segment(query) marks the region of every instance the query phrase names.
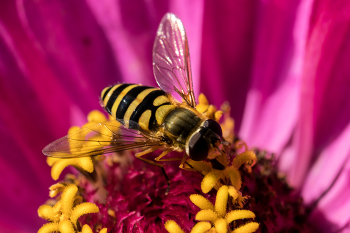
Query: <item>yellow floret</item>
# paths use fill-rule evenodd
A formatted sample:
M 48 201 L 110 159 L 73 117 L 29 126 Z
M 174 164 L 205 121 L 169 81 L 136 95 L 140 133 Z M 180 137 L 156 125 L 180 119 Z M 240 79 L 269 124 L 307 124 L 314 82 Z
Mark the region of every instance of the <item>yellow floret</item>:
M 194 204 L 201 209 L 209 209 L 214 211 L 215 209 L 212 203 L 208 200 L 202 196 L 198 194 L 192 194 L 191 196 L 190 194 L 190 199 L 192 202 Z
M 216 214 L 217 212 L 219 216 L 222 217 L 226 214 L 226 209 L 228 197 L 228 188 L 227 186 L 223 186 L 218 190 L 215 203 L 215 208 Z
M 50 185 L 49 191 L 50 189 L 49 196 L 52 198 L 59 194 L 60 193 L 64 190 L 66 186 L 65 185 L 61 183 L 56 183 L 58 184 L 55 184 L 51 186 Z
M 190 233 L 203 233 L 209 230 L 210 230 L 211 226 L 212 225 L 208 222 L 200 222 L 196 224 L 192 229 Z
M 70 218 L 72 222 L 72 223 L 76 225 L 77 221 L 79 217 L 85 214 L 94 213 L 100 212 L 99 211 L 99 209 L 95 204 L 86 202 L 86 203 L 79 204 L 79 205 L 75 207 L 71 213 L 71 217 Z
M 238 228 L 231 232 L 234 233 L 250 233 L 254 232 L 259 228 L 259 224 L 255 222 L 250 222 L 252 223 L 245 224 L 245 225 Z
M 92 229 L 90 227 L 90 225 L 89 227 L 86 223 L 82 228 L 82 233 L 93 233 Z
M 246 151 L 238 155 L 233 159 L 232 164 L 234 167 L 238 169 L 242 164 L 250 162 L 248 163 L 252 164 L 255 163 L 256 159 L 257 160 L 255 153 L 252 151 Z
M 214 222 L 214 225 L 217 232 L 222 233 L 227 233 L 227 223 L 224 219 L 220 218 Z
M 87 117 L 88 122 L 97 122 L 95 123 L 103 122 L 107 121 L 107 119 L 105 115 L 101 112 L 97 110 L 94 110 L 90 112 Z
M 82 158 L 78 158 L 62 159 L 58 159 L 53 165 L 51 171 L 51 177 L 55 180 L 57 180 L 64 169 L 68 166 L 74 166 L 82 169 L 90 173 L 93 172 L 94 168 L 94 166 L 91 158 L 89 157 L 84 157 Z
M 54 221 L 53 215 L 53 211 L 51 206 L 47 205 L 43 205 L 39 207 L 38 212 L 38 216 L 41 218 L 46 219 L 44 220 Z
M 241 178 L 240 172 L 235 168 L 231 166 L 229 167 L 227 167 L 224 172 L 225 172 L 226 176 L 228 176 L 230 179 L 232 187 L 233 186 L 238 190 L 242 189 L 241 188 L 242 183 Z
M 184 233 L 184 232 L 176 222 L 172 220 L 168 220 L 164 225 L 166 230 L 170 233 Z
M 231 223 L 232 221 L 240 219 L 255 218 L 255 214 L 251 211 L 247 210 L 234 210 L 232 211 L 226 215 L 225 220 L 226 218 L 227 223 Z
M 74 200 L 74 196 L 75 196 L 78 190 L 77 186 L 73 184 L 69 185 L 63 190 L 63 191 L 61 195 L 62 209 L 62 214 L 66 215 L 69 216 L 72 209 Z
M 98 212 L 99 208 L 95 204 L 87 202 L 76 205 L 82 201 L 82 197 L 77 195 L 78 188 L 75 184 L 71 184 L 64 187 L 61 196 L 61 200 L 57 201 L 57 203 L 52 207 L 48 205 L 43 205 L 39 207 L 38 212 L 39 217 L 43 218 L 50 221 L 55 223 L 49 223 L 40 228 L 38 232 L 41 233 L 47 233 L 57 231 L 68 233 L 76 233 L 77 221 L 79 217 L 85 214 L 94 213 Z M 88 225 L 84 225 L 82 233 L 88 233 L 92 232 L 90 227 Z M 53 189 L 61 189 L 63 184 L 57 184 L 50 187 Z M 105 228 L 100 231 L 100 233 L 107 233 L 107 228 Z
M 209 209 L 207 210 L 202 210 L 197 213 L 195 219 L 199 221 L 209 221 L 213 223 L 214 222 L 218 219 L 218 214 L 213 211 Z
M 208 193 L 216 184 L 223 175 L 222 171 L 217 170 L 213 170 L 206 174 L 202 181 L 201 186 L 201 187 L 203 193 Z
M 44 225 L 38 230 L 38 233 L 48 233 L 55 232 L 59 231 L 59 224 L 57 223 L 48 223 Z
M 72 223 L 68 220 L 64 220 L 59 223 L 59 228 L 60 232 L 69 233 L 75 233 L 74 227 L 73 227 Z

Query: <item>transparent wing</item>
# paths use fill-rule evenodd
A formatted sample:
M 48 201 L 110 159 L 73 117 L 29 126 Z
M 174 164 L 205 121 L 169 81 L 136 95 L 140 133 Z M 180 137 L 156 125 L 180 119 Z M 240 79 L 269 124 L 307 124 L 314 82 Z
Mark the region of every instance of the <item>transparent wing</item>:
M 125 127 L 117 121 L 109 121 L 104 123 L 100 123 L 80 129 L 51 143 L 43 149 L 43 154 L 44 154 L 50 157 L 63 158 L 72 158 L 94 156 L 115 152 L 138 148 L 147 148 L 155 146 L 161 146 L 165 143 L 150 133 L 141 129 L 136 122 L 122 122 L 123 124 L 127 124 L 131 129 Z
M 162 19 L 158 29 L 153 48 L 153 71 L 158 85 L 166 92 L 177 92 L 186 103 L 191 107 L 195 107 L 196 103 L 193 88 L 193 84 L 191 70 L 190 58 L 188 42 L 184 26 L 179 18 L 173 14 L 167 13 Z

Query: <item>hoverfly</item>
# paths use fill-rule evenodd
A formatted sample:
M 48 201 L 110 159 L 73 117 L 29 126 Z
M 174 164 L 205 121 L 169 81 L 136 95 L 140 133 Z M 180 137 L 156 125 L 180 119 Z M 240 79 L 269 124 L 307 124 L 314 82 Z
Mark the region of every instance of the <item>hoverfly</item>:
M 141 157 L 158 149 L 165 150 L 154 160 L 159 161 L 166 161 L 181 160 L 180 168 L 184 168 L 184 164 L 188 157 L 196 161 L 201 161 L 208 158 L 216 167 L 220 167 L 214 157 L 209 156 L 215 151 L 224 152 L 219 148 L 220 144 L 226 146 L 230 144 L 223 139 L 221 126 L 215 120 L 209 119 L 204 115 L 196 110 L 196 100 L 194 95 L 188 42 L 184 26 L 179 18 L 173 14 L 167 13 L 162 19 L 158 29 L 153 48 L 153 69 L 156 81 L 161 89 L 152 87 L 124 83 L 105 88 L 101 94 L 101 101 L 104 108 L 120 125 L 103 122 L 92 126 L 83 128 L 74 133 L 68 135 L 55 141 L 44 148 L 43 153 L 48 156 L 60 158 L 87 157 L 139 148 L 141 152 L 134 154 L 138 159 L 161 168 L 167 180 L 169 189 L 169 180 L 162 164 Z M 183 158 L 177 158 L 161 159 L 172 151 L 185 152 Z M 176 92 L 184 102 L 180 103 L 171 96 L 170 92 Z

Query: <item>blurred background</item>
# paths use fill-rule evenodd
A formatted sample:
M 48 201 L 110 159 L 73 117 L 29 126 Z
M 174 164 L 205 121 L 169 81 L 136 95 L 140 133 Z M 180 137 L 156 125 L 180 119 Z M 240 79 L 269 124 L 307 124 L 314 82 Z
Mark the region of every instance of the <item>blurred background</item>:
M 325 216 L 328 225 L 339 227 L 347 226 L 350 217 L 348 213 L 339 220 L 339 216 L 350 203 L 347 199 L 342 199 L 343 207 L 331 205 L 337 196 L 332 194 L 324 203 L 318 201 L 323 191 L 331 189 L 341 176 L 347 181 L 349 151 L 348 140 L 350 133 L 348 129 L 350 114 L 349 92 L 350 24 L 350 7 L 348 1 L 304 0 L 244 0 L 226 1 L 102 0 L 49 1 L 39 0 L 2 0 L 0 10 L 0 145 L 2 149 L 0 153 L 0 232 L 36 232 L 44 222 L 37 215 L 37 208 L 48 199 L 48 187 L 55 183 L 50 176 L 50 169 L 41 151 L 44 146 L 67 133 L 68 127 L 85 123 L 88 112 L 95 109 L 102 110 L 99 103 L 100 92 L 107 86 L 120 82 L 139 83 L 144 85 L 157 86 L 152 69 L 152 48 L 157 28 L 163 15 L 168 12 L 174 13 L 184 22 L 189 42 L 195 93 L 205 93 L 210 103 L 219 107 L 225 101 L 230 101 L 231 115 L 235 120 L 235 130 L 250 146 L 265 149 L 276 153 L 277 164 L 307 203 L 317 203 L 320 213 L 324 208 L 333 213 Z M 344 193 L 350 193 L 347 183 L 342 181 L 340 190 Z

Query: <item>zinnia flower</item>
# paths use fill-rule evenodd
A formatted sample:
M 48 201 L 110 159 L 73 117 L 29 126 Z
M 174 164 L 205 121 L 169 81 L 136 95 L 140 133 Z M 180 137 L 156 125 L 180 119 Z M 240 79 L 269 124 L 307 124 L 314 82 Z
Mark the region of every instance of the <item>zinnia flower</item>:
M 196 96 L 203 91 L 212 105 L 219 106 L 225 101 L 229 101 L 237 133 L 248 145 L 274 153 L 279 171 L 285 174 L 287 182 L 300 194 L 307 209 L 304 221 L 317 232 L 345 232 L 350 230 L 349 140 L 350 136 L 349 66 L 350 50 L 349 42 L 350 6 L 348 1 L 315 0 L 291 1 L 280 0 L 207 2 L 200 1 L 182 2 L 162 1 L 156 2 L 112 1 L 16 1 L 4 0 L 0 8 L 0 107 L 1 147 L 1 177 L 0 232 L 35 232 L 46 222 L 37 217 L 37 208 L 46 201 L 49 187 L 55 183 L 50 176 L 50 170 L 41 151 L 45 145 L 66 134 L 71 125 L 84 125 L 86 116 L 92 109 L 99 109 L 98 96 L 104 87 L 119 82 L 141 83 L 145 85 L 157 86 L 152 71 L 152 48 L 155 32 L 162 16 L 167 12 L 173 12 L 183 21 L 188 35 Z M 157 182 L 163 178 L 148 171 L 134 169 L 123 182 L 147 175 Z M 114 224 L 91 213 L 89 224 Z M 128 225 L 139 220 L 140 216 L 130 213 Z M 172 181 L 181 183 L 181 179 L 176 175 L 178 171 L 174 171 Z M 98 205 L 103 216 L 114 215 Z M 183 171 L 179 171 L 186 176 L 193 176 Z M 195 189 L 195 184 L 184 191 Z M 86 199 L 94 194 L 86 193 Z M 117 205 L 117 199 L 113 199 L 113 205 Z M 160 208 L 171 205 L 170 201 Z M 137 207 L 137 201 L 131 204 Z

